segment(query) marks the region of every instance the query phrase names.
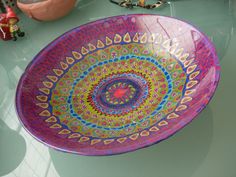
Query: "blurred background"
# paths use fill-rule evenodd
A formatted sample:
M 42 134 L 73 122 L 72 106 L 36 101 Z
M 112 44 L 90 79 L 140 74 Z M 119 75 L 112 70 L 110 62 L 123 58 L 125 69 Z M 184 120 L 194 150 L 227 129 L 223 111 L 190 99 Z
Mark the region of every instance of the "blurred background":
M 236 143 L 235 139 L 236 131 L 235 127 L 236 123 L 235 109 L 236 67 L 236 59 L 235 55 L 236 37 L 235 27 L 236 23 L 236 0 L 172 0 L 159 9 L 148 10 L 139 8 L 129 9 L 123 8 L 113 4 L 106 0 L 78 0 L 71 12 L 62 18 L 57 20 L 45 22 L 41 22 L 30 18 L 15 7 L 14 8 L 20 19 L 19 25 L 25 33 L 25 38 L 19 38 L 16 42 L 12 41 L 4 41 L 0 40 L 0 176 L 9 177 L 130 177 L 236 177 Z M 64 153 L 53 150 L 45 146 L 34 139 L 24 130 L 20 124 L 16 113 L 14 100 L 15 96 L 16 87 L 20 77 L 28 64 L 38 52 L 53 40 L 65 32 L 73 28 L 86 23 L 110 16 L 130 14 L 136 13 L 146 13 L 170 16 L 185 20 L 197 27 L 209 37 L 215 45 L 219 56 L 222 72 L 220 84 L 213 99 L 204 111 L 189 125 L 174 136 L 160 143 L 147 148 L 124 154 L 105 157 L 88 157 Z M 11 1 L 9 5 L 15 6 L 15 2 Z M 155 2 L 150 0 L 150 3 Z

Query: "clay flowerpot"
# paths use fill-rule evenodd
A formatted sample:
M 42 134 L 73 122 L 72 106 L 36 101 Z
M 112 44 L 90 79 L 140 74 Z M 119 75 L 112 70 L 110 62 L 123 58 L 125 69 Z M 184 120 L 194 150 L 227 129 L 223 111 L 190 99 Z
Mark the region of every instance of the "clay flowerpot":
M 17 3 L 18 7 L 26 14 L 31 18 L 41 21 L 49 21 L 57 19 L 62 17 L 69 13 L 73 8 L 75 4 L 76 0 L 18 0 Z

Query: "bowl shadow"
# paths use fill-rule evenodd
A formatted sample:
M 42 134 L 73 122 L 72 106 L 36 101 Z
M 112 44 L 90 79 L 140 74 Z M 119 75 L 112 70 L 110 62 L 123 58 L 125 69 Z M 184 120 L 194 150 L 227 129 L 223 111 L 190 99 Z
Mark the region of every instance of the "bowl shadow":
M 18 132 L 14 131 L 7 126 L 0 118 L 0 163 L 1 161 L 0 170 L 0 176 L 6 175 L 7 174 L 15 170 L 22 161 L 24 159 L 26 152 L 26 143 L 24 139 Z
M 152 177 L 190 177 L 204 160 L 208 153 L 212 138 L 213 132 L 213 119 L 212 112 L 209 105 L 193 122 L 175 135 L 164 141 L 153 146 L 129 153 L 112 156 L 96 157 L 90 157 L 64 153 L 51 149 L 49 150 L 53 164 L 58 173 L 62 177 L 90 177 L 94 176 L 99 177 L 119 177 L 130 176 L 141 177 L 145 176 Z

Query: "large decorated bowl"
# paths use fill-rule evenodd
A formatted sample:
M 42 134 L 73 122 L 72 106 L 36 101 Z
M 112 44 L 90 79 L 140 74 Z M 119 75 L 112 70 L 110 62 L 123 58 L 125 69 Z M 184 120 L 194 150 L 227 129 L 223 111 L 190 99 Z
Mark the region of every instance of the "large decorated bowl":
M 219 62 L 213 45 L 206 36 L 194 27 L 182 21 L 173 18 L 154 15 L 126 15 L 107 18 L 78 27 L 64 34 L 51 43 L 38 54 L 29 65 L 20 80 L 17 91 L 16 100 L 16 106 L 21 122 L 31 135 L 43 143 L 55 149 L 67 152 L 85 155 L 108 155 L 128 152 L 154 144 L 171 136 L 190 122 L 204 109 L 212 97 L 218 83 L 220 74 Z

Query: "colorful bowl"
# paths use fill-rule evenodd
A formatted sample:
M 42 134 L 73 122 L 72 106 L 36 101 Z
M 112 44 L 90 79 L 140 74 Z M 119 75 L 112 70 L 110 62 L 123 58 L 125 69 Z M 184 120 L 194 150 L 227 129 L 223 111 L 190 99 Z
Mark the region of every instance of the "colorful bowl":
M 52 148 L 67 152 L 85 155 L 107 155 L 123 153 L 152 145 L 171 136 L 190 122 L 204 109 L 212 97 L 218 83 L 220 75 L 220 68 L 218 59 L 213 45 L 205 35 L 187 23 L 173 18 L 154 15 L 127 15 L 107 18 L 78 27 L 66 33 L 51 43 L 40 52 L 28 66 L 18 85 L 16 99 L 16 107 L 21 121 L 23 125 L 33 137 Z

